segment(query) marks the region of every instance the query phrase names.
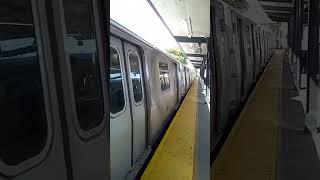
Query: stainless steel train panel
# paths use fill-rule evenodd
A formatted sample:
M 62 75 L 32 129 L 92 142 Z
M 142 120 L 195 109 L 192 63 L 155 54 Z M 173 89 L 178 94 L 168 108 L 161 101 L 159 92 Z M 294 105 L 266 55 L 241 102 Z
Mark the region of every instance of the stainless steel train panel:
M 125 66 L 123 54 L 122 44 L 121 40 L 111 36 L 110 39 L 110 69 L 110 89 L 111 103 L 109 107 L 118 107 L 114 110 L 111 108 L 110 119 L 110 147 L 111 175 L 111 179 L 123 179 L 130 170 L 132 163 L 132 156 L 131 152 L 132 144 L 132 125 L 130 107 L 129 95 L 128 88 L 128 84 L 125 72 Z M 116 50 L 117 54 L 113 53 L 112 49 Z
M 178 64 L 178 71 L 179 87 L 179 100 L 181 101 L 186 92 L 185 76 L 184 70 L 184 66 L 182 64 Z
M 268 58 L 267 43 L 267 39 L 266 32 L 267 31 L 263 30 L 263 35 L 264 49 L 264 66 L 266 66 Z
M 243 24 L 243 20 L 240 18 L 238 18 L 237 21 L 237 25 L 239 41 L 240 52 L 241 60 L 241 73 L 242 77 L 241 88 L 241 101 L 243 102 L 245 99 L 247 92 L 247 85 L 248 75 L 247 71 L 248 67 L 246 58 L 247 58 L 246 54 L 246 50 L 244 40 L 245 42 L 244 35 L 243 30 L 244 32 Z
M 157 54 L 152 54 L 151 59 L 146 62 L 148 67 L 149 67 L 148 72 L 149 75 L 148 80 L 153 83 L 149 83 L 150 88 L 149 92 L 151 92 L 150 96 L 150 104 L 147 105 L 150 109 L 149 132 L 149 139 L 150 145 L 154 145 L 161 132 L 164 130 L 164 127 L 168 121 L 168 119 L 174 110 L 176 100 L 175 102 L 174 96 L 176 95 L 174 88 L 176 80 L 172 74 L 175 73 L 174 68 L 172 63 L 169 59 L 162 55 L 155 53 Z M 162 63 L 168 66 L 168 71 L 167 69 L 169 80 L 169 88 L 164 88 L 162 89 L 160 79 L 160 75 L 159 63 Z
M 180 95 L 179 88 L 179 71 L 178 64 L 174 63 L 173 64 L 173 69 L 174 75 L 173 79 L 174 83 L 174 87 L 175 97 L 174 95 L 175 108 L 177 108 L 179 104 Z
M 261 27 L 261 29 L 259 29 L 260 38 L 261 52 L 261 69 L 262 71 L 265 66 L 265 64 L 266 60 L 265 62 L 266 57 L 265 52 L 265 42 L 264 35 L 264 31 Z
M 238 30 L 237 21 L 237 15 L 233 10 L 232 13 L 231 11 L 232 15 L 231 17 L 232 19 L 232 24 L 233 38 L 232 45 L 233 43 L 234 58 L 235 70 L 234 75 L 233 73 L 232 78 L 234 78 L 236 82 L 236 101 L 234 102 L 235 106 L 239 107 L 241 100 L 241 88 L 243 79 L 241 71 L 242 71 L 242 67 L 240 49 L 240 42 Z
M 72 175 L 74 179 L 82 180 L 93 179 L 99 180 L 108 177 L 107 164 L 108 160 L 109 144 L 108 133 L 109 129 L 105 128 L 108 121 L 105 112 L 108 102 L 106 98 L 104 66 L 104 60 L 101 50 L 102 44 L 100 31 L 100 17 L 98 13 L 96 0 L 88 1 L 81 1 L 59 0 L 51 3 L 58 3 L 54 12 L 56 20 L 61 26 L 56 38 L 64 40 L 58 52 L 59 56 L 58 60 L 61 76 L 63 87 L 63 94 L 67 131 L 65 135 L 68 139 L 70 155 L 70 163 L 72 166 Z M 74 9 L 79 9 L 75 13 Z
M 231 9 L 227 7 L 224 8 L 225 20 L 225 32 L 227 43 L 228 59 L 230 80 L 229 85 L 230 90 L 229 91 L 228 99 L 230 111 L 233 110 L 237 109 L 237 108 L 240 104 L 240 94 L 241 82 L 240 80 L 241 76 L 239 63 L 240 61 L 239 57 L 235 49 L 238 49 L 235 36 L 236 34 L 236 30 L 234 30 L 233 23 L 233 18 L 234 14 L 233 14 Z
M 244 32 L 244 43 L 246 58 L 246 73 L 247 77 L 246 82 L 246 86 L 245 93 L 246 91 L 246 96 L 248 96 L 250 92 L 249 93 L 250 88 L 253 83 L 253 76 L 254 62 L 252 49 L 252 39 L 250 23 L 247 20 L 243 20 L 244 29 L 243 34 Z
M 215 29 L 216 35 L 215 33 L 216 43 L 215 47 L 216 53 L 217 77 L 217 84 L 216 84 L 219 93 L 217 101 L 218 101 L 218 123 L 217 123 L 220 129 L 224 129 L 228 123 L 229 109 L 229 94 L 230 89 L 228 85 L 229 85 L 231 75 L 230 74 L 230 67 L 228 62 L 229 60 L 227 49 L 227 41 L 225 33 L 224 7 L 220 2 L 214 2 L 215 15 L 214 19 L 215 25 Z
M 186 86 L 185 89 L 186 87 L 186 93 L 188 90 L 190 85 L 189 78 L 189 72 L 187 68 L 185 68 L 185 80 L 186 84 L 185 82 Z
M 255 34 L 256 50 L 256 54 L 257 64 L 256 62 L 257 75 L 259 75 L 262 71 L 261 64 L 262 66 L 261 57 L 261 48 L 260 37 L 259 30 L 260 26 L 259 28 L 256 24 L 255 26 L 255 32 L 254 36 Z
M 132 155 L 133 163 L 137 161 L 140 155 L 145 151 L 146 145 L 146 105 L 144 89 L 144 77 L 143 79 L 141 56 L 137 48 L 131 44 L 127 43 L 124 43 L 124 47 L 126 63 L 128 84 L 130 97 L 132 118 L 132 127 L 133 131 L 132 138 L 132 144 L 133 146 L 132 151 Z
M 252 41 L 253 53 L 254 65 L 253 82 L 256 82 L 260 71 L 260 67 L 259 50 L 259 45 L 257 37 L 257 27 L 253 24 L 251 24 L 251 29 Z

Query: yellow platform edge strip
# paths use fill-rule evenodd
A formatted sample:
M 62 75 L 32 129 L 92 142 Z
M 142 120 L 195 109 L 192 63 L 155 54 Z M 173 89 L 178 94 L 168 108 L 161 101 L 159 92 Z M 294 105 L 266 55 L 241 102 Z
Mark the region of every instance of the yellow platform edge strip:
M 211 180 L 234 180 L 238 179 L 251 180 L 255 179 L 264 180 L 262 179 L 271 180 L 276 179 L 278 173 L 276 169 L 278 164 L 279 144 L 279 136 L 280 132 L 279 127 L 279 120 L 281 117 L 281 101 L 282 79 L 282 69 L 283 51 L 276 51 L 264 71 L 255 88 L 249 97 L 235 124 L 227 138 L 227 139 L 211 169 Z M 268 102 L 272 104 L 271 107 L 265 106 L 264 108 L 269 109 L 271 113 L 265 120 L 261 115 L 261 102 L 257 102 L 258 99 L 263 99 L 262 92 L 267 95 L 269 93 L 275 93 L 270 95 L 275 100 Z M 259 138 L 251 136 L 254 135 L 259 136 L 259 132 L 263 133 L 261 139 L 267 140 L 269 144 L 264 144 Z M 276 85 L 273 90 L 273 92 L 265 92 L 264 88 L 268 90 L 268 85 Z M 275 77 L 280 77 L 278 82 L 273 82 L 272 76 L 278 75 Z M 260 132 L 263 131 L 263 125 L 266 125 L 269 131 Z M 254 113 L 253 108 L 260 111 L 254 115 L 249 115 Z M 257 122 L 254 124 L 255 117 L 258 117 Z M 269 133 L 272 137 L 266 138 Z M 246 129 L 252 132 L 245 132 L 245 127 Z M 268 118 L 273 119 L 268 123 Z M 254 125 L 249 125 L 249 122 Z M 258 123 L 264 123 L 261 125 Z
M 160 143 L 151 159 L 142 176 L 141 175 L 141 180 L 162 180 L 177 179 L 190 180 L 193 178 L 195 142 L 196 136 L 196 126 L 198 106 L 198 78 L 196 78 L 182 103 L 171 123 Z

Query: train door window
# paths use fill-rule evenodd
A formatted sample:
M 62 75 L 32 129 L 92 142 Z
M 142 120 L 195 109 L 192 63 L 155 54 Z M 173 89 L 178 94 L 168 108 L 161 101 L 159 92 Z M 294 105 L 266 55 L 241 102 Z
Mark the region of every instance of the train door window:
M 132 84 L 133 92 L 134 96 L 134 100 L 136 104 L 140 103 L 142 101 L 143 97 L 142 80 L 140 66 L 140 62 L 139 58 L 137 54 L 133 52 L 129 52 L 129 56 L 128 57 L 129 61 L 130 73 L 130 77 Z
M 113 47 L 110 47 L 110 112 L 114 115 L 116 115 L 122 112 L 125 107 L 125 101 L 123 85 L 123 78 L 120 61 L 120 55 L 118 51 Z
M 66 52 L 69 56 L 73 85 L 74 99 L 76 106 L 75 108 L 77 116 L 77 120 L 75 124 L 77 130 L 81 136 L 90 136 L 98 133 L 93 129 L 100 127 L 103 121 L 104 111 L 104 107 L 100 69 L 99 60 L 97 50 L 95 29 L 93 15 L 93 9 L 91 0 L 84 1 L 72 0 L 64 0 L 64 8 L 66 29 L 67 37 L 65 38 Z
M 168 64 L 167 63 L 159 62 L 159 76 L 160 80 L 161 90 L 164 91 L 168 90 L 170 87 L 169 70 Z
M 34 24 L 33 17 L 31 0 L 24 0 L 14 1 L 6 0 L 0 2 L 0 12 L 3 14 L 0 18 L 0 45 L 1 49 L 0 56 L 0 142 L 0 171 L 4 171 L 5 175 L 7 168 L 13 174 L 17 171 L 21 171 L 40 162 L 40 158 L 34 159 L 44 153 L 45 149 L 47 149 L 49 144 L 50 134 L 48 119 L 46 115 L 46 106 L 44 92 L 44 78 L 42 68 L 43 61 L 40 50 L 39 37 L 36 37 L 36 33 L 37 25 Z

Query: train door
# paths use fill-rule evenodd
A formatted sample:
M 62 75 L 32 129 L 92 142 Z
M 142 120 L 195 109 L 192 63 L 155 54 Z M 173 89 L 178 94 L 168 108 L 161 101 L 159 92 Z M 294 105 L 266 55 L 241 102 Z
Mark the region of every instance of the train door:
M 1 33 L 0 44 L 0 122 L 0 180 L 26 180 L 30 179 L 63 180 L 68 180 L 68 171 L 66 163 L 67 159 L 64 149 L 63 137 L 59 113 L 56 88 L 53 70 L 53 59 L 50 53 L 51 49 L 48 42 L 47 30 L 42 30 L 46 17 L 39 14 L 39 9 L 44 7 L 42 2 L 29 0 L 19 1 L 4 0 L 0 2 L 0 10 L 6 18 L 1 17 L 0 29 Z
M 187 83 L 188 75 L 187 70 L 184 66 L 183 68 L 184 72 L 185 77 L 184 75 L 185 79 L 185 91 L 187 94 L 188 86 L 188 81 Z
M 180 95 L 179 97 L 180 92 L 179 91 L 180 83 L 179 79 L 180 79 L 179 75 L 180 77 L 179 69 L 176 63 L 172 63 L 174 64 L 175 76 L 174 78 L 176 79 L 176 87 L 175 85 L 176 90 L 175 88 L 176 93 L 175 98 L 176 98 L 175 102 L 176 100 L 176 104 L 179 104 L 179 99 Z
M 260 35 L 261 52 L 262 56 L 261 61 L 262 71 L 265 66 L 265 58 L 266 60 L 265 56 L 266 58 L 265 49 L 265 43 L 263 30 L 261 30 Z
M 124 47 L 127 71 L 128 86 L 130 97 L 132 124 L 132 163 L 135 163 L 138 159 L 140 155 L 144 152 L 146 145 L 146 107 L 144 89 L 144 80 L 143 80 L 141 55 L 137 47 L 131 44 L 124 42 Z
M 252 41 L 251 37 L 252 37 L 250 24 L 246 21 L 243 21 L 245 30 L 244 37 L 245 39 L 244 44 L 246 56 L 246 72 L 247 76 L 246 83 L 246 95 L 250 94 L 249 93 L 249 90 L 251 86 L 253 83 L 254 71 L 254 67 L 253 50 Z
M 185 85 L 186 87 L 185 81 L 185 77 L 184 68 L 180 63 L 178 68 L 179 70 L 179 82 L 180 86 L 179 87 L 180 95 L 180 99 L 185 93 Z
M 259 68 L 259 72 L 262 72 L 263 68 L 263 53 L 262 49 L 263 49 L 261 37 L 260 27 L 259 26 L 258 33 L 258 37 L 259 51 L 259 56 L 260 54 L 259 58 L 260 60 L 259 63 L 260 61 Z
M 253 57 L 253 63 L 252 70 L 253 68 L 253 73 L 252 78 L 253 76 L 252 83 L 256 82 L 255 81 L 257 76 L 256 75 L 257 71 L 256 66 L 257 62 L 256 53 L 257 55 L 256 50 L 256 45 L 257 47 L 255 40 L 255 30 L 253 24 L 250 25 L 251 33 L 251 45 L 253 53 L 252 55 Z
M 246 61 L 244 49 L 243 27 L 242 20 L 239 18 L 238 17 L 237 26 L 239 42 L 240 53 L 241 65 L 241 97 L 241 101 L 244 100 L 244 99 L 246 95 L 245 89 L 246 85 Z
M 267 37 L 265 31 L 263 31 L 263 35 L 264 49 L 264 68 L 267 63 L 268 58 L 267 49 Z
M 126 78 L 125 71 L 125 66 L 122 45 L 122 41 L 110 35 L 110 150 L 111 172 L 111 179 L 124 179 L 127 174 L 131 168 L 132 154 L 131 155 L 132 141 L 132 127 L 130 107 L 128 91 Z
M 69 162 L 72 167 L 72 175 L 74 179 L 81 180 L 93 179 L 98 180 L 104 179 L 109 176 L 108 170 L 109 154 L 109 134 L 108 123 L 109 119 L 107 119 L 109 112 L 106 111 L 109 104 L 107 98 L 107 91 L 106 83 L 104 79 L 105 75 L 103 46 L 100 19 L 102 17 L 98 9 L 97 0 L 80 1 L 66 0 L 59 0 L 55 1 L 50 1 L 57 9 L 53 12 L 56 24 L 56 39 L 64 42 L 57 46 L 59 58 L 55 59 L 59 65 L 60 74 L 63 92 L 61 92 L 64 105 L 66 128 L 66 135 L 69 146 L 70 155 Z

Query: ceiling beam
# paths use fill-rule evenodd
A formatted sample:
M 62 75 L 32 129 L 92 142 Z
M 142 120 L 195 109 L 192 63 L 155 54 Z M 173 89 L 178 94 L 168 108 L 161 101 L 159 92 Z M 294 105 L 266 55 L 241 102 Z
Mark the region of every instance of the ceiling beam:
M 282 11 L 287 11 L 292 12 L 293 8 L 291 7 L 286 7 L 276 6 L 262 5 L 262 7 L 266 10 Z
M 204 54 L 196 54 L 186 53 L 186 56 L 191 57 L 200 57 L 204 58 L 207 56 Z
M 288 17 L 280 16 L 269 16 L 271 20 L 276 21 L 284 22 L 288 22 L 289 20 L 289 18 Z
M 289 14 L 290 16 L 291 12 L 289 11 L 285 11 L 271 10 L 265 10 L 266 13 L 282 13 Z
M 198 62 L 202 63 L 203 60 L 190 60 L 190 62 Z
M 259 1 L 260 5 L 263 6 L 271 6 L 282 7 L 286 7 L 293 8 L 293 3 L 284 2 L 280 2 L 264 1 Z
M 198 63 L 194 62 L 191 62 L 191 64 L 196 65 L 202 65 L 204 63 L 200 62 L 196 62 Z
M 269 2 L 282 3 L 291 3 L 294 1 L 292 0 L 259 0 L 261 3 L 261 1 L 264 2 Z
M 174 36 L 174 38 L 175 38 L 177 42 L 193 43 L 207 43 L 207 39 L 204 37 L 192 37 L 190 38 L 186 36 Z
M 267 12 L 265 13 L 269 16 L 277 16 L 289 18 L 291 14 L 290 13 L 286 13 L 274 12 Z

